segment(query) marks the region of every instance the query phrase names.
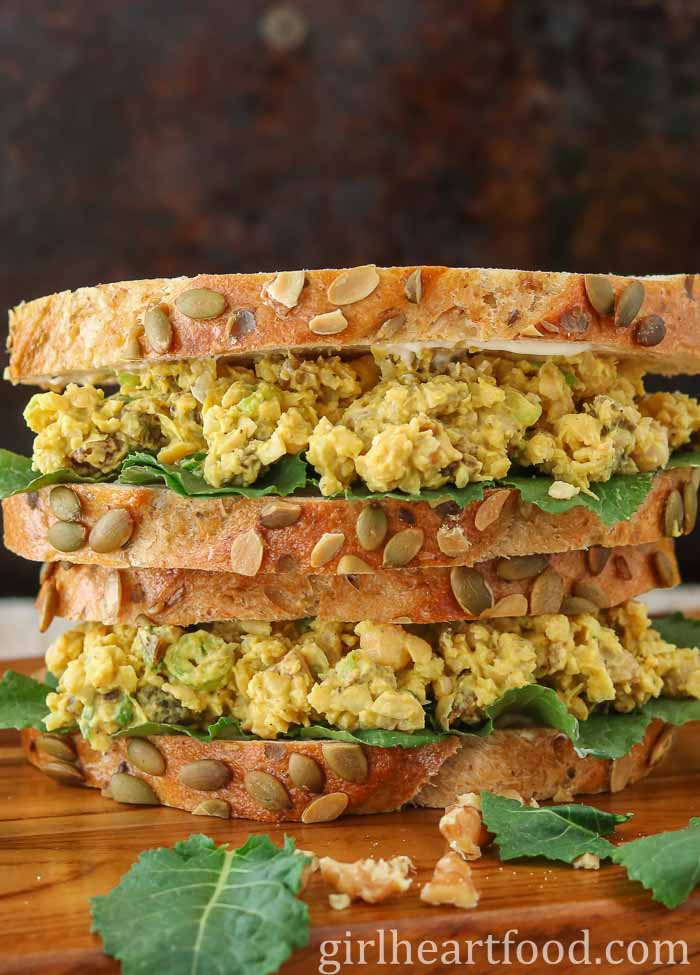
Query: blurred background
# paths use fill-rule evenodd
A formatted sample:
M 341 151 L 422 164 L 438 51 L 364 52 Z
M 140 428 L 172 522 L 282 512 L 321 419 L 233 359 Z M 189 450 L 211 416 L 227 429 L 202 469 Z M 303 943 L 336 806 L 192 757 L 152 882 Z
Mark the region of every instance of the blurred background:
M 3 0 L 0 4 L 0 118 L 2 133 L 0 305 L 8 307 L 28 298 L 102 281 L 185 274 L 349 265 L 422 263 L 643 273 L 698 272 L 700 248 L 700 0 L 352 0 L 299 0 L 282 4 L 236 0 L 111 0 Z M 31 442 L 20 416 L 30 390 L 1 385 L 3 446 L 28 452 Z M 33 594 L 38 568 L 3 552 L 0 563 L 3 594 Z M 681 546 L 687 579 L 700 580 L 700 561 L 692 541 Z M 700 385 L 686 379 L 686 392 Z

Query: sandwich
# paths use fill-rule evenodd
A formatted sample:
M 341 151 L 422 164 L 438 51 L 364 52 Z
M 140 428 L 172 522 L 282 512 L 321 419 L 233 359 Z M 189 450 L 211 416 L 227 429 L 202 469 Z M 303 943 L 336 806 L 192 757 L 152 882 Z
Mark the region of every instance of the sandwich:
M 312 823 L 415 805 L 445 807 L 461 794 L 485 790 L 539 800 L 621 789 L 644 776 L 668 754 L 675 727 L 700 718 L 700 625 L 678 616 L 652 620 L 640 596 L 679 583 L 674 540 L 695 528 L 700 471 L 700 403 L 679 391 L 648 391 L 644 377 L 700 373 L 700 286 L 691 275 L 646 278 L 435 267 L 366 267 L 122 282 L 53 295 L 21 304 L 10 313 L 8 380 L 38 386 L 23 415 L 35 436 L 32 459 L 0 451 L 5 546 L 43 564 L 37 603 L 42 631 L 58 616 L 75 622 L 47 650 L 45 673 L 35 680 L 10 674 L 0 686 L 0 721 L 21 728 L 28 761 L 63 784 L 97 787 L 117 802 L 171 805 L 201 815 Z

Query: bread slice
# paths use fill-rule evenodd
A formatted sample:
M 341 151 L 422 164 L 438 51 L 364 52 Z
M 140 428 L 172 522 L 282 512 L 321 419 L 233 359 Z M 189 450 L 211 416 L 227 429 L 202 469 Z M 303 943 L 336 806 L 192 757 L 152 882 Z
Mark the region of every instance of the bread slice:
M 9 347 L 11 354 L 8 376 L 13 382 L 42 383 L 57 379 L 80 378 L 143 360 L 250 355 L 279 349 L 309 352 L 321 349 L 351 352 L 374 344 L 517 350 L 526 354 L 575 354 L 589 348 L 642 358 L 651 371 L 670 374 L 700 372 L 700 286 L 692 275 L 633 278 L 614 276 L 606 278 L 615 296 L 615 313 L 602 315 L 591 303 L 584 275 L 576 273 L 433 267 L 379 268 L 357 269 L 305 271 L 301 292 L 274 273 L 211 275 L 113 283 L 64 292 L 21 304 L 10 313 Z M 192 289 L 209 289 L 224 297 L 222 312 L 206 320 L 187 317 L 177 299 Z M 159 307 L 171 321 L 158 336 L 157 351 L 143 333 L 145 312 Z M 642 288 L 642 305 L 622 294 L 634 282 Z M 592 293 L 597 306 L 605 313 L 607 299 Z M 332 320 L 317 318 L 335 312 Z
M 380 502 L 389 526 L 383 544 L 372 552 L 362 548 L 356 531 L 361 512 L 374 502 L 302 497 L 286 500 L 299 508 L 295 523 L 274 529 L 260 524 L 271 499 L 202 498 L 186 497 L 164 488 L 134 487 L 112 484 L 84 484 L 71 486 L 81 500 L 82 522 L 88 530 L 107 512 L 115 508 L 127 510 L 134 526 L 124 547 L 107 553 L 94 551 L 87 542 L 76 551 L 65 553 L 56 550 L 47 540 L 48 527 L 56 520 L 49 506 L 50 487 L 3 500 L 5 546 L 22 557 L 42 561 L 60 560 L 116 568 L 181 568 L 264 576 L 284 571 L 318 574 L 337 574 L 342 557 L 353 556 L 362 559 L 373 572 L 383 568 L 387 544 L 414 556 L 399 567 L 430 569 L 441 566 L 470 565 L 497 557 L 569 551 L 600 545 L 610 547 L 658 541 L 665 533 L 666 507 L 680 502 L 676 492 L 691 480 L 692 470 L 674 469 L 658 473 L 645 500 L 629 520 L 607 525 L 587 507 L 576 506 L 561 514 L 548 514 L 537 507 L 523 502 L 517 489 L 503 488 L 485 491 L 485 499 L 460 508 L 453 502 L 437 504 L 386 499 Z M 689 532 L 693 524 L 678 527 Z
M 65 784 L 100 788 L 110 796 L 115 772 L 135 777 L 150 786 L 152 802 L 198 813 L 271 822 L 289 821 L 324 822 L 344 814 L 389 812 L 411 803 L 440 808 L 453 803 L 460 794 L 485 790 L 500 793 L 515 790 L 524 798 L 569 800 L 576 794 L 615 791 L 644 777 L 668 752 L 674 732 L 657 720 L 650 725 L 644 739 L 623 759 L 614 761 L 578 756 L 566 735 L 549 728 L 500 729 L 487 738 L 449 738 L 417 748 L 382 748 L 323 741 L 216 741 L 208 744 L 183 736 L 155 736 L 148 739 L 146 762 L 133 743 L 144 739 L 116 738 L 107 754 L 96 753 L 80 735 L 48 736 L 32 729 L 22 732 L 24 752 L 31 764 Z M 219 786 L 205 790 L 191 787 L 195 775 L 199 776 L 198 786 L 218 780 Z M 152 774 L 154 757 L 163 774 Z M 315 792 L 298 782 L 312 783 Z
M 155 623 L 185 626 L 228 619 L 291 620 L 314 616 L 324 620 L 429 623 L 477 618 L 467 605 L 460 605 L 454 595 L 449 568 L 381 570 L 373 573 L 345 575 L 306 575 L 296 572 L 248 577 L 233 574 L 181 569 L 117 569 L 61 562 L 47 564 L 38 599 L 42 630 L 48 627 L 54 615 L 74 620 L 90 620 L 107 624 L 135 623 L 143 614 Z M 671 587 L 680 581 L 672 539 L 663 539 L 642 545 L 589 552 L 579 551 L 527 558 L 503 565 L 499 558 L 475 566 L 492 595 L 493 608 L 481 615 L 488 617 L 524 615 L 531 611 L 530 596 L 536 579 L 545 569 L 552 570 L 562 579 L 563 612 L 581 612 L 587 601 L 592 612 L 598 605 L 615 606 L 658 586 Z M 508 581 L 498 573 L 518 568 L 525 578 Z

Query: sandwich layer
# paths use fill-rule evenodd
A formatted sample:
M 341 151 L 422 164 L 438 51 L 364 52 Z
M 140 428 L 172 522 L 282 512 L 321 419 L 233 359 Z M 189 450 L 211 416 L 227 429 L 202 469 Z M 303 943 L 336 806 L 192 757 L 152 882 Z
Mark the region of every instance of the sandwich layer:
M 78 521 L 56 532 L 57 515 L 52 511 L 50 487 L 4 499 L 4 545 L 19 556 L 40 561 L 68 561 L 114 568 L 170 568 L 230 572 L 251 577 L 292 571 L 304 574 L 357 574 L 357 558 L 371 571 L 404 567 L 430 569 L 442 566 L 470 565 L 495 558 L 567 551 L 598 546 L 645 544 L 692 531 L 697 513 L 697 473 L 689 469 L 673 469 L 656 474 L 650 491 L 630 518 L 607 525 L 591 509 L 580 505 L 554 515 L 523 501 L 518 489 L 486 489 L 483 500 L 460 507 L 457 503 L 405 502 L 389 497 L 380 502 L 294 497 L 287 500 L 184 497 L 168 489 L 110 484 L 72 484 L 73 510 Z
M 616 791 L 646 776 L 667 754 L 673 738 L 673 729 L 656 720 L 650 724 L 643 741 L 635 745 L 626 757 L 616 761 L 578 756 L 567 737 L 551 729 L 498 730 L 490 738 L 448 739 L 411 749 L 374 747 L 322 741 L 289 742 L 216 741 L 209 743 L 173 736 L 152 736 L 140 739 L 114 739 L 107 753 L 96 752 L 80 735 L 45 736 L 32 728 L 21 732 L 25 756 L 34 766 L 64 784 L 101 788 L 105 795 L 122 802 L 160 804 L 220 818 L 236 817 L 268 822 L 301 821 L 308 824 L 330 821 L 342 815 L 390 812 L 408 804 L 445 808 L 466 792 L 516 793 L 526 799 L 568 801 L 577 794 Z
M 38 600 L 42 630 L 48 627 L 54 615 L 70 619 L 108 624 L 136 624 L 144 615 L 153 623 L 186 626 L 219 620 L 293 620 L 314 616 L 322 620 L 431 623 L 487 617 L 518 616 L 536 612 L 543 602 L 567 615 L 617 605 L 656 587 L 674 587 L 680 581 L 672 539 L 663 539 L 643 545 L 491 560 L 466 571 L 445 568 L 384 570 L 343 575 L 307 575 L 292 571 L 252 577 L 195 570 L 169 569 L 115 569 L 64 562 L 46 564 Z
M 253 735 L 270 740 L 311 727 L 323 726 L 348 731 L 420 732 L 432 722 L 439 731 L 478 729 L 508 692 L 538 684 L 554 692 L 567 711 L 581 721 L 602 708 L 627 713 L 658 697 L 700 698 L 700 660 L 696 649 L 672 646 L 652 627 L 642 603 L 628 602 L 619 607 L 570 617 L 554 614 L 429 626 L 406 626 L 363 621 L 357 624 L 304 620 L 295 623 L 219 622 L 186 629 L 174 626 L 82 624 L 66 632 L 47 650 L 46 667 L 58 680 L 56 691 L 47 695 L 46 729 L 52 732 L 78 725 L 82 735 L 97 749 L 107 751 L 115 734 L 132 732 L 150 722 L 200 734 Z
M 589 345 L 646 360 L 657 373 L 700 372 L 698 286 L 694 276 L 632 278 L 609 276 L 592 282 L 580 274 L 434 267 L 376 268 L 369 266 L 357 269 L 187 277 L 114 283 L 53 295 L 19 305 L 10 315 L 10 380 L 33 383 L 120 367 L 141 360 L 241 355 L 277 350 L 312 351 L 322 348 L 364 349 L 377 344 L 408 344 L 471 347 L 487 342 L 501 349 L 517 342 L 525 354 L 551 346 L 583 350 Z

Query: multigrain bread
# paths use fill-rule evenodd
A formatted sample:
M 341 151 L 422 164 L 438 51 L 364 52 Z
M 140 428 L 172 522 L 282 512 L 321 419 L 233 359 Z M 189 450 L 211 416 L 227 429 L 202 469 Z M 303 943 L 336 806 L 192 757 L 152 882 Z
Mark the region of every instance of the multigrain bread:
M 266 822 L 297 821 L 312 823 L 328 821 L 341 815 L 386 812 L 411 804 L 444 808 L 465 792 L 518 792 L 523 798 L 568 800 L 577 794 L 616 791 L 644 777 L 665 756 L 672 742 L 672 729 L 655 720 L 648 728 L 645 738 L 623 759 L 614 761 L 578 756 L 567 736 L 550 728 L 500 729 L 487 738 L 446 738 L 436 743 L 412 749 L 368 747 L 349 743 L 313 741 L 216 741 L 208 744 L 182 736 L 154 736 L 147 739 L 115 739 L 109 752 L 100 755 L 80 735 L 48 736 L 30 728 L 22 733 L 24 752 L 33 765 L 65 784 L 101 788 L 104 794 L 125 801 L 130 797 L 209 815 L 253 819 Z
M 433 267 L 379 268 L 296 271 L 283 278 L 274 273 L 214 275 L 113 283 L 56 294 L 18 305 L 10 315 L 8 378 L 15 382 L 35 383 L 111 370 L 142 359 L 161 360 L 189 357 L 247 355 L 281 349 L 301 352 L 341 349 L 348 352 L 374 345 L 417 345 L 478 348 L 483 342 L 507 350 L 515 340 L 521 352 L 573 354 L 591 347 L 644 360 L 652 371 L 670 374 L 700 372 L 700 286 L 693 275 L 634 278 L 609 276 L 592 289 L 588 277 L 577 273 Z M 183 293 L 205 288 L 221 296 L 214 317 L 207 318 L 181 300 Z M 165 313 L 152 343 L 144 333 L 144 315 L 155 307 Z
M 86 528 L 86 542 L 70 554 L 56 550 L 47 539 L 47 531 L 56 519 L 49 505 L 50 487 L 3 500 L 5 546 L 20 556 L 39 561 L 64 560 L 115 568 L 188 568 L 255 576 L 287 571 L 317 574 L 336 574 L 345 556 L 359 558 L 373 571 L 389 566 L 428 569 L 442 566 L 471 565 L 497 557 L 568 551 L 596 546 L 646 544 L 676 531 L 692 531 L 693 511 L 684 519 L 679 491 L 694 480 L 692 470 L 676 469 L 657 473 L 648 496 L 629 520 L 606 525 L 589 509 L 579 505 L 559 514 L 548 514 L 536 506 L 523 503 L 518 490 L 503 488 L 485 491 L 485 499 L 460 508 L 454 503 L 405 502 L 389 498 L 379 502 L 388 526 L 381 546 L 369 552 L 358 541 L 358 520 L 363 510 L 377 502 L 298 497 L 284 501 L 297 507 L 294 523 L 285 527 L 265 527 L 265 510 L 280 500 L 226 497 L 215 499 L 187 498 L 167 489 L 106 484 L 71 485 L 81 503 L 81 522 Z M 116 508 L 127 512 L 133 529 L 123 547 L 109 552 L 96 552 L 87 541 L 89 531 L 103 515 Z M 407 562 L 395 565 L 400 556 L 413 555 Z
M 306 575 L 294 572 L 248 577 L 227 573 L 174 569 L 116 569 L 59 562 L 46 565 L 38 600 L 42 630 L 47 628 L 54 615 L 80 621 L 91 620 L 107 624 L 136 623 L 144 615 L 154 623 L 186 626 L 227 619 L 292 620 L 313 616 L 324 620 L 428 623 L 477 618 L 474 612 L 457 601 L 448 568 L 383 570 L 375 573 L 344 575 Z M 491 594 L 493 606 L 481 617 L 520 616 L 530 612 L 533 588 L 542 571 L 551 570 L 562 580 L 562 612 L 596 611 L 597 606 L 616 606 L 653 588 L 674 586 L 680 581 L 672 539 L 663 539 L 643 545 L 525 557 L 513 560 L 492 559 L 475 567 Z M 503 574 L 521 578 L 505 579 Z

